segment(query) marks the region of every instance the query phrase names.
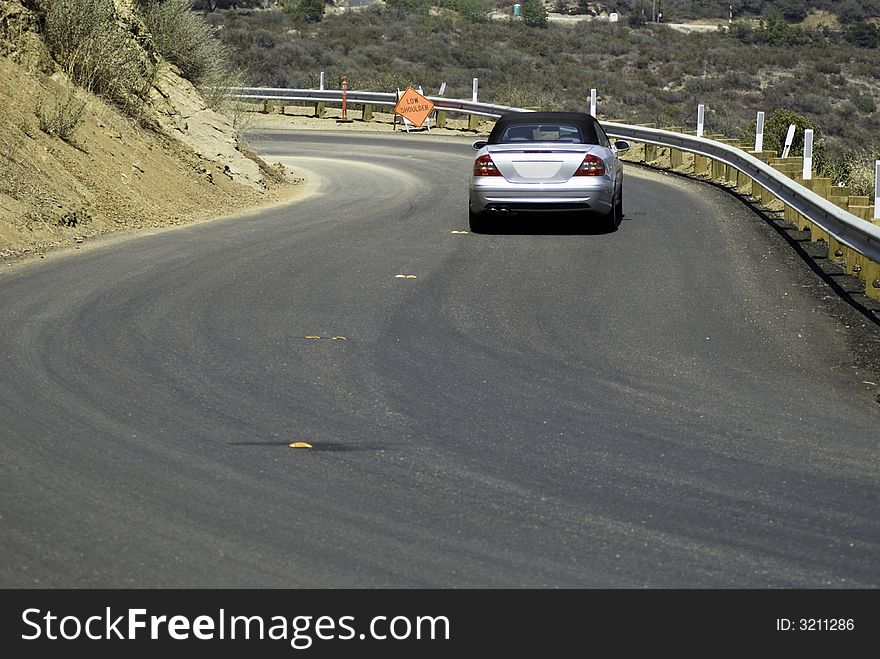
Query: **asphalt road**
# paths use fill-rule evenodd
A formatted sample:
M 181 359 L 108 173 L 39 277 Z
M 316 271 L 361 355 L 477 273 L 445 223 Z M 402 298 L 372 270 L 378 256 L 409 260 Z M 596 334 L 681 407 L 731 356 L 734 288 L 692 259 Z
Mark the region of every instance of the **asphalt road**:
M 494 235 L 466 234 L 465 182 L 472 156 L 469 140 L 400 133 L 380 136 L 266 132 L 250 140 L 270 161 L 283 156 L 314 183 L 313 195 L 288 206 L 67 252 L 0 272 L 0 587 L 362 587 L 859 588 L 880 586 L 880 524 L 877 375 L 860 367 L 854 341 L 879 335 L 834 295 L 765 221 L 721 189 L 628 166 L 624 220 L 613 234 L 578 229 L 571 223 L 526 222 Z

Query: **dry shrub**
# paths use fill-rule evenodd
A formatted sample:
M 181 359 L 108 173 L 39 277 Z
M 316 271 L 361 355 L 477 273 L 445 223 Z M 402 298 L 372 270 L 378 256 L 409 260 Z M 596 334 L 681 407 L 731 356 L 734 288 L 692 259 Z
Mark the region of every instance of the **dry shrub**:
M 63 100 L 56 101 L 52 110 L 46 110 L 41 101 L 37 109 L 38 127 L 45 133 L 56 136 L 67 142 L 72 142 L 74 133 L 81 121 L 86 108 L 86 102 L 80 99 L 75 90 L 71 90 Z
M 164 58 L 179 68 L 183 76 L 194 84 L 201 92 L 210 106 L 217 108 L 226 108 L 230 99 L 229 88 L 241 85 L 242 75 L 230 63 L 228 48 L 216 35 L 216 28 L 209 24 L 199 15 L 192 12 L 192 0 L 139 0 L 138 7 L 144 22 L 149 30 L 156 49 Z
M 46 42 L 54 57 L 73 81 L 82 87 L 107 99 L 133 115 L 146 94 L 155 73 L 155 63 L 118 20 L 112 0 L 39 0 L 44 13 L 44 34 Z

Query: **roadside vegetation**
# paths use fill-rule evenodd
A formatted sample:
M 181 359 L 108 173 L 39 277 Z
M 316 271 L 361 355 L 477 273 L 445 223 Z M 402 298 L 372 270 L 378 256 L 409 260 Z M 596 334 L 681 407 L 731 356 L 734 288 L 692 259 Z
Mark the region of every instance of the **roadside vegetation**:
M 227 46 L 217 37 L 215 28 L 205 21 L 202 16 L 192 10 L 192 0 L 136 0 L 136 6 L 151 35 L 155 49 L 167 60 L 179 68 L 183 76 L 196 86 L 211 106 L 220 109 L 227 107 L 229 99 L 228 88 L 244 84 L 243 73 L 232 62 L 232 57 Z
M 43 18 L 43 34 L 46 44 L 55 60 L 75 84 L 110 101 L 130 114 L 135 114 L 149 87 L 155 72 L 155 63 L 117 19 L 115 9 L 110 0 L 37 0 L 36 5 Z
M 479 78 L 479 100 L 498 104 L 554 110 L 584 110 L 592 87 L 598 90 L 598 116 L 607 120 L 693 130 L 699 104 L 706 105 L 705 131 L 733 138 L 753 137 L 756 113 L 763 110 L 768 118 L 776 111 L 792 112 L 815 129 L 816 164 L 821 172 L 834 172 L 842 184 L 850 181 L 849 170 L 880 155 L 880 42 L 851 37 L 850 27 L 807 27 L 791 24 L 774 4 L 757 21 L 727 24 L 714 31 L 685 33 L 656 22 L 645 22 L 633 27 L 627 21 L 585 20 L 564 24 L 552 21 L 532 26 L 510 14 L 501 20 L 477 20 L 453 9 L 437 9 L 436 0 L 391 0 L 362 10 L 326 13 L 320 21 L 307 22 L 280 8 L 221 10 L 205 13 L 238 65 L 247 71 L 251 83 L 258 86 L 315 88 L 322 70 L 328 87 L 346 75 L 349 89 L 384 91 L 420 85 L 431 95 L 445 82 L 447 97 L 470 98 L 473 77 Z M 632 2 L 604 2 L 604 6 L 639 6 Z M 765 149 L 775 149 L 772 136 L 765 135 Z M 672 2 L 663 0 L 664 13 Z M 767 3 L 751 3 L 756 10 Z
M 551 12 L 570 14 L 595 15 L 603 13 L 616 12 L 626 17 L 637 16 L 644 20 L 652 20 L 652 13 L 662 13 L 664 21 L 687 20 L 709 20 L 737 18 L 761 17 L 771 6 L 780 11 L 787 21 L 798 23 L 807 19 L 812 12 L 824 12 L 834 17 L 841 23 L 852 23 L 880 16 L 880 0 L 600 0 L 547 0 L 543 5 Z M 208 12 L 230 9 L 268 9 L 280 4 L 309 3 L 315 0 L 193 0 L 193 6 L 196 10 Z M 412 8 L 424 5 L 459 9 L 461 2 L 509 11 L 513 3 L 509 0 L 431 0 L 424 2 L 417 0 L 398 0 Z
M 222 215 L 293 194 L 296 182 L 283 170 L 253 157 L 239 140 L 231 116 L 213 112 L 189 82 L 206 92 L 229 85 L 221 62 L 226 46 L 215 37 L 215 29 L 181 0 L 0 0 L 0 95 L 4 100 L 0 123 L 0 265 L 63 246 L 78 245 L 91 236 L 123 230 L 171 226 Z
M 192 81 L 215 107 L 221 105 L 225 98 L 222 90 L 241 82 L 227 52 L 227 46 L 216 37 L 215 29 L 193 10 L 191 0 L 135 0 L 134 6 L 138 17 L 148 29 L 151 41 L 137 38 L 137 32 L 120 20 L 112 0 L 33 0 L 32 5 L 41 17 L 43 37 L 51 55 L 76 85 L 109 101 L 132 117 L 138 117 L 157 70 L 158 54 L 182 70 L 182 76 Z M 64 123 L 82 114 L 74 112 L 66 105 L 54 114 L 62 119 L 48 123 Z M 65 133 L 71 133 L 71 127 L 66 125 Z

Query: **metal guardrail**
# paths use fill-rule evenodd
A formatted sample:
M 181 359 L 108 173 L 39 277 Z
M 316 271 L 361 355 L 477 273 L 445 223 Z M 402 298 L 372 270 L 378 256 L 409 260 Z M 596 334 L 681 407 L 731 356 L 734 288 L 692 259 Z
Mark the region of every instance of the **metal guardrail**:
M 858 217 L 839 207 L 745 151 L 710 139 L 675 132 L 603 121 L 602 123 L 609 135 L 638 142 L 679 149 L 704 156 L 737 169 L 841 243 L 866 257 L 875 263 L 880 263 L 880 227 Z M 254 87 L 240 87 L 232 90 L 234 96 L 243 100 L 273 100 L 319 102 L 342 102 L 342 90 L 287 89 Z M 435 105 L 435 109 L 496 118 L 507 112 L 529 112 L 525 109 L 436 96 L 427 96 Z M 346 101 L 350 103 L 395 106 L 398 97 L 396 93 L 346 91 Z
M 880 263 L 880 227 L 860 218 L 837 206 L 749 153 L 735 147 L 712 140 L 670 131 L 606 122 L 601 122 L 609 134 L 631 140 L 674 148 L 705 156 L 728 165 L 745 174 L 797 212 L 805 217 L 844 245 L 860 253 L 876 263 Z
M 231 89 L 234 97 L 244 100 L 268 100 L 322 102 L 342 103 L 342 90 L 293 89 L 252 87 L 238 87 Z M 458 99 L 452 99 L 440 96 L 424 95 L 436 105 L 434 109 L 495 118 L 507 112 L 528 111 L 506 106 L 488 104 Z M 397 103 L 398 98 L 396 93 L 356 91 L 346 90 L 346 103 L 381 105 L 392 107 Z

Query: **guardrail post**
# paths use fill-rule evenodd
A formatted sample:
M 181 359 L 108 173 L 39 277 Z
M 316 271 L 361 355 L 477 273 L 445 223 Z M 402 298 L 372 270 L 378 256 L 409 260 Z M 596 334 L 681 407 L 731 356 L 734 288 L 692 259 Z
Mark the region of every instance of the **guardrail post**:
M 827 178 L 816 178 L 804 181 L 804 186 L 826 199 L 830 196 L 831 183 L 831 179 Z M 809 229 L 811 234 L 811 242 L 817 242 L 821 241 L 829 244 L 829 235 L 819 227 L 814 224 L 804 217 L 800 215 L 800 227 Z M 828 256 L 831 257 L 830 251 Z
M 828 236 L 828 258 L 830 259 L 843 270 L 844 274 L 848 274 L 856 276 L 861 279 L 865 261 L 868 261 L 861 254 L 841 243 L 832 236 Z
M 847 207 L 850 212 L 860 218 L 870 221 L 870 216 L 868 215 L 870 208 L 869 204 L 870 198 L 866 196 L 856 196 L 852 195 L 848 197 L 847 203 Z
M 683 167 L 684 163 L 684 152 L 680 149 L 673 147 L 667 147 L 667 150 L 671 169 L 679 169 Z M 679 127 L 667 127 L 663 129 L 670 132 L 682 132 Z
M 645 142 L 646 143 L 642 143 L 642 150 L 641 148 L 642 155 L 641 160 L 645 163 L 651 163 L 657 159 L 657 146 L 653 144 Z M 656 128 L 656 124 L 652 123 L 645 123 L 643 124 L 637 124 L 641 127 L 652 128 Z
M 848 200 L 850 192 L 850 188 L 846 186 L 831 186 L 830 193 L 826 198 L 840 208 L 846 210 L 848 209 Z
M 771 196 L 767 190 L 752 178 L 750 193 L 758 202 L 764 204 L 765 198 Z M 769 163 L 771 159 L 776 157 L 776 153 L 772 151 L 762 151 L 760 152 L 752 152 L 752 155 L 765 163 Z
M 436 114 L 436 128 L 445 128 L 447 121 L 447 111 L 443 110 L 438 110 Z
M 769 164 L 778 171 L 785 174 L 794 180 L 802 180 L 801 158 L 788 157 L 790 158 L 773 158 L 769 160 Z
M 362 120 L 366 122 L 368 121 L 372 121 L 373 117 L 373 104 L 364 104 L 362 111 Z
M 736 185 L 736 180 L 735 169 L 726 163 L 716 160 L 713 164 L 713 179 L 722 181 L 726 185 Z M 737 141 L 729 138 L 719 137 L 717 141 L 736 148 L 741 148 Z
M 807 187 L 817 194 L 827 199 L 831 196 L 832 182 L 831 178 L 815 178 L 806 183 Z
M 726 163 L 722 163 L 723 167 L 723 171 L 722 175 L 725 184 L 734 187 L 737 185 L 737 169 Z M 725 144 L 737 149 L 742 149 L 742 147 L 737 140 L 730 139 L 728 140 L 723 140 Z
M 474 114 L 469 114 L 468 129 L 474 131 L 479 131 L 479 116 Z
M 849 210 L 852 214 L 866 221 L 871 222 L 872 220 L 871 216 L 873 209 L 873 207 L 869 205 L 850 205 Z
M 724 164 L 711 158 L 707 157 L 705 165 L 704 175 L 714 181 L 724 180 L 726 168 Z M 717 134 L 705 134 L 702 136 L 706 139 L 711 139 L 718 142 L 727 143 L 726 139 L 723 135 Z
M 787 224 L 797 227 L 797 231 L 802 231 L 801 223 L 802 219 L 802 215 L 785 203 L 783 213 L 783 218 Z
M 704 155 L 694 153 L 694 161 L 693 172 L 695 176 L 711 176 L 711 159 Z M 690 135 L 695 133 L 689 132 Z M 710 136 L 702 136 L 707 138 Z
M 802 177 L 802 164 L 799 158 L 772 158 L 769 164 L 781 173 L 794 180 L 805 183 Z M 785 220 L 799 227 L 800 230 L 801 221 L 798 213 L 783 202 L 783 216 Z
M 727 168 L 725 163 L 715 160 L 711 160 L 711 176 L 713 180 L 727 181 Z
M 318 101 L 315 105 L 315 112 L 314 116 L 318 118 L 322 118 L 325 116 L 326 108 L 326 102 L 322 101 Z
M 750 190 L 751 178 L 746 174 L 735 167 L 728 167 L 728 173 L 731 178 L 732 185 L 738 190 Z M 749 147 L 742 144 L 734 145 L 744 152 L 748 151 Z
M 861 265 L 861 271 L 859 275 L 865 282 L 865 295 L 880 302 L 880 264 L 875 263 L 869 259 L 863 258 Z

